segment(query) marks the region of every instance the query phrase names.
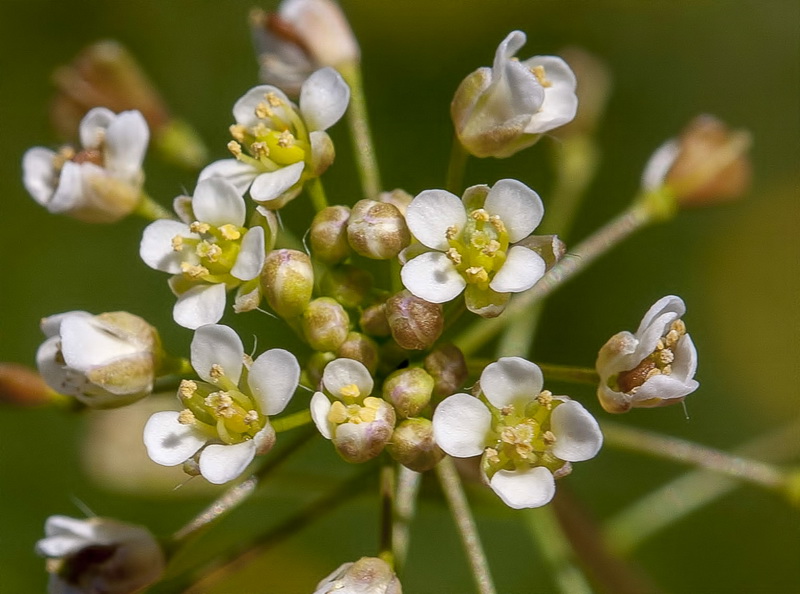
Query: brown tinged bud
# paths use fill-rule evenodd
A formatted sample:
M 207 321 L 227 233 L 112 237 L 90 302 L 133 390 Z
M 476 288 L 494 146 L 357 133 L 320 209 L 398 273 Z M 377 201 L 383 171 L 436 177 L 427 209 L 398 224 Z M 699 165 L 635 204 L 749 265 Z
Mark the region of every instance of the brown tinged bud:
M 341 304 L 329 297 L 321 297 L 310 302 L 303 314 L 302 325 L 304 336 L 313 350 L 320 351 L 337 351 L 347 338 L 349 331 L 349 316 Z
M 407 418 L 416 416 L 429 404 L 434 386 L 434 380 L 423 368 L 406 368 L 392 373 L 383 383 L 383 399 L 393 405 L 399 417 Z
M 263 294 L 272 309 L 280 316 L 288 319 L 296 317 L 303 313 L 311 300 L 314 282 L 313 269 L 309 256 L 303 252 L 289 249 L 280 249 L 268 252 L 261 274 L 261 284 Z
M 444 452 L 437 445 L 433 436 L 433 427 L 430 420 L 422 418 L 411 418 L 403 421 L 396 427 L 387 449 L 391 457 L 408 468 L 417 472 L 424 472 L 435 467 L 444 456 Z
M 331 352 L 324 352 L 316 351 L 308 358 L 305 369 L 308 384 L 316 388 L 320 387 L 324 369 L 329 363 L 337 358 L 336 354 Z
M 389 336 L 391 332 L 385 312 L 383 303 L 379 303 L 370 306 L 363 310 L 359 320 L 359 324 L 363 332 L 369 335 L 379 337 L 384 337 Z
M 48 386 L 37 372 L 21 364 L 2 362 L 0 366 L 0 403 L 22 406 L 37 406 L 51 403 L 56 393 Z
M 424 367 L 434 380 L 433 394 L 439 398 L 448 396 L 460 391 L 468 376 L 467 362 L 459 348 L 451 344 L 446 344 L 438 347 L 424 358 Z
M 363 557 L 357 561 L 343 564 L 319 583 L 312 594 L 402 594 L 402 588 L 399 580 L 388 563 L 377 557 Z
M 355 332 L 349 332 L 346 339 L 339 348 L 336 354 L 339 358 L 344 358 L 353 359 L 359 361 L 368 369 L 371 374 L 375 373 L 377 367 L 379 356 L 378 346 L 373 340 L 363 334 Z
M 395 189 L 389 192 L 381 192 L 378 198 L 380 202 L 394 205 L 403 216 L 405 216 L 407 207 L 413 199 L 413 196 L 404 190 L 400 189 Z
M 412 350 L 421 350 L 426 349 L 433 345 L 443 332 L 444 320 L 442 305 L 431 303 L 415 296 L 408 291 L 404 290 L 394 295 L 387 300 L 384 306 L 385 313 L 394 339 L 402 348 Z
M 352 253 L 347 238 L 347 225 L 350 215 L 350 207 L 338 205 L 326 207 L 316 214 L 311 224 L 309 236 L 312 253 L 318 260 L 327 264 L 336 264 L 346 259 Z
M 396 416 L 393 406 L 379 398 L 366 398 L 362 409 L 368 411 L 365 416 L 372 417 L 371 420 L 364 420 L 356 423 L 352 422 L 347 422 L 338 426 L 332 438 L 333 443 L 338 453 L 347 461 L 353 463 L 361 463 L 374 458 L 382 452 L 391 438 L 396 420 Z
M 395 205 L 371 200 L 361 200 L 354 205 L 347 226 L 347 234 L 349 242 L 354 251 L 367 258 L 382 260 L 394 258 L 410 243 L 411 237 L 404 217 Z
M 328 270 L 322 279 L 321 288 L 322 293 L 335 299 L 348 308 L 355 308 L 362 304 L 369 295 L 373 284 L 373 277 L 367 270 L 348 264 L 343 264 Z

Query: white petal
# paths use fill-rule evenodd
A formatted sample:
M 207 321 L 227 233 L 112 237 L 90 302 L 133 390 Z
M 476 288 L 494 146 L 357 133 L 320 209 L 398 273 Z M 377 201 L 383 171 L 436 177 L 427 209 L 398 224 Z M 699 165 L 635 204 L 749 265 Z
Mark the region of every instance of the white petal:
M 47 537 L 56 536 L 71 536 L 77 539 L 87 541 L 95 540 L 97 536 L 96 524 L 85 519 L 78 519 L 61 515 L 55 515 L 47 518 L 45 525 L 45 533 Z
M 465 288 L 466 282 L 463 277 L 459 274 L 451 260 L 443 252 L 428 252 L 420 255 L 407 262 L 401 269 L 401 278 L 404 286 L 416 296 L 432 303 L 443 303 L 451 300 L 458 296 Z
M 481 454 L 485 450 L 487 437 L 491 427 L 491 412 L 481 401 L 474 397 L 463 393 L 459 393 L 448 397 L 439 404 L 435 409 L 432 421 L 435 441 L 439 447 L 451 456 L 460 457 L 469 457 Z
M 173 320 L 184 328 L 195 329 L 207 324 L 213 324 L 219 321 L 223 316 L 226 303 L 226 290 L 224 284 L 203 284 L 192 288 L 181 294 L 178 298 L 173 309 Z
M 325 130 L 337 122 L 344 114 L 348 106 L 350 95 L 349 87 L 339 73 L 333 68 L 327 67 L 313 73 L 302 86 L 299 103 L 300 110 L 308 127 L 309 131 Z
M 138 178 L 149 140 L 149 131 L 146 121 L 139 111 L 125 111 L 116 116 L 107 129 L 105 139 L 105 167 L 115 175 L 121 176 L 128 180 L 134 180 Z
M 261 227 L 253 227 L 242 236 L 240 250 L 235 263 L 231 270 L 231 274 L 238 279 L 247 281 L 256 278 L 261 272 L 264 265 L 265 257 L 265 240 L 264 229 Z
M 66 365 L 78 370 L 85 372 L 94 366 L 102 365 L 120 357 L 136 354 L 140 352 L 139 346 L 121 339 L 108 332 L 99 324 L 94 322 L 94 318 L 87 318 L 79 316 L 70 316 L 61 322 L 61 349 Z
M 205 479 L 214 484 L 222 484 L 234 479 L 242 473 L 254 458 L 256 450 L 256 444 L 254 440 L 249 440 L 238 444 L 226 445 L 215 444 L 207 446 L 202 452 L 199 459 L 199 470 Z
M 489 285 L 491 289 L 500 293 L 513 293 L 525 291 L 530 288 L 540 280 L 546 271 L 546 263 L 539 254 L 523 246 L 514 246 L 508 251 L 506 260 L 501 268 L 496 274 Z
M 545 78 L 550 82 L 550 86 L 544 89 L 544 99 L 539 109 L 532 117 L 529 124 L 525 128 L 525 133 L 539 134 L 563 125 L 573 120 L 577 111 L 578 100 L 575 92 L 576 84 L 576 79 L 570 68 L 561 58 L 554 56 L 536 56 L 524 62 L 524 67 L 529 69 L 538 66 L 543 66 L 545 70 Z
M 528 236 L 541 222 L 544 212 L 542 201 L 536 192 L 517 180 L 509 179 L 503 179 L 494 184 L 486 198 L 484 207 L 489 214 L 498 215 L 508 231 L 510 243 L 515 243 Z
M 81 394 L 88 381 L 84 374 L 69 368 L 60 363 L 60 337 L 54 336 L 45 341 L 37 350 L 36 359 L 37 368 L 44 381 L 53 389 L 62 394 L 73 396 Z
M 147 422 L 144 429 L 144 442 L 148 455 L 154 462 L 166 466 L 174 466 L 182 463 L 191 457 L 205 444 L 206 440 L 204 436 L 190 425 L 183 425 L 178 421 L 179 413 L 175 411 L 162 411 L 152 415 Z
M 253 182 L 250 191 L 251 197 L 258 202 L 268 202 L 279 197 L 299 181 L 303 172 L 305 166 L 304 162 L 298 162 L 293 164 L 279 169 L 273 172 L 263 173 L 257 176 Z
M 444 190 L 426 190 L 417 195 L 408 206 L 406 213 L 406 219 L 409 230 L 424 246 L 441 251 L 446 251 L 449 247 L 446 236 L 448 229 L 454 225 L 459 232 L 463 228 L 467 220 L 467 216 L 462 201 L 454 195 Z
M 492 405 L 499 409 L 516 404 L 520 405 L 520 413 L 526 404 L 536 398 L 542 390 L 543 384 L 543 377 L 540 368 L 535 364 L 519 357 L 504 357 L 486 366 L 481 375 L 480 380 L 481 390 Z
M 216 365 L 221 367 L 226 377 L 236 385 L 239 381 L 243 365 L 244 353 L 243 345 L 237 333 L 231 327 L 215 324 L 209 324 L 196 329 L 191 345 L 191 363 L 198 375 L 204 380 L 213 384 L 217 383 L 211 374 L 212 367 Z
M 60 327 L 62 322 L 70 317 L 75 317 L 90 318 L 95 317 L 91 314 L 84 311 L 77 310 L 53 315 L 42 319 L 40 322 L 40 328 L 47 338 L 58 335 L 60 331 Z
M 103 170 L 92 163 L 84 163 L 80 165 L 73 162 L 66 162 L 62 167 L 56 188 L 47 206 L 48 210 L 53 213 L 61 213 L 76 209 L 84 205 L 87 201 L 84 191 L 83 183 L 84 175 L 88 172 L 104 176 Z
M 509 33 L 499 45 L 496 51 L 493 64 L 493 69 L 501 70 L 505 62 L 512 59 L 515 55 L 526 43 L 526 36 L 524 32 L 516 30 Z
M 249 371 L 248 384 L 253 395 L 259 403 L 262 413 L 269 416 L 282 412 L 294 394 L 299 382 L 301 369 L 298 362 L 294 355 L 284 349 L 272 349 L 261 354 L 252 364 Z
M 331 403 L 325 395 L 321 392 L 316 392 L 310 402 L 310 410 L 313 421 L 324 438 L 331 439 L 333 434 L 333 426 L 327 417 L 331 407 Z
M 674 350 L 674 360 L 672 364 L 672 375 L 677 378 L 684 379 L 689 379 L 693 378 L 696 372 L 697 364 L 697 351 L 689 334 L 685 334 L 679 340 Z
M 554 455 L 563 460 L 571 462 L 583 461 L 593 458 L 602 446 L 603 436 L 596 420 L 585 408 L 576 401 L 569 400 L 556 406 L 551 415 L 551 430 L 556 438 L 556 442 L 553 446 L 552 451 Z
M 95 149 L 99 147 L 105 135 L 107 129 L 117 116 L 114 112 L 104 107 L 95 107 L 86 113 L 79 126 L 79 131 L 81 143 L 84 148 Z
M 53 162 L 55 151 L 40 147 L 35 147 L 26 151 L 23 157 L 23 182 L 26 189 L 40 205 L 47 206 L 54 192 L 58 177 Z
M 677 140 L 671 139 L 662 144 L 651 156 L 646 164 L 642 174 L 641 183 L 642 189 L 650 191 L 655 190 L 661 187 L 664 183 L 667 174 L 677 158 L 680 151 L 680 145 Z
M 666 401 L 672 400 L 681 399 L 694 391 L 699 387 L 699 383 L 692 379 L 686 380 L 681 380 L 671 375 L 656 375 L 645 381 L 630 398 L 634 406 L 640 407 L 655 406 L 661 406 L 670 403 Z M 652 400 L 651 403 L 642 404 L 642 402 Z
M 237 123 L 248 127 L 256 125 L 260 120 L 255 114 L 257 107 L 266 101 L 266 95 L 271 94 L 275 96 L 284 103 L 287 109 L 291 108 L 292 104 L 283 92 L 279 89 L 273 86 L 267 85 L 261 85 L 252 88 L 245 93 L 235 104 L 233 108 L 233 114 Z
M 643 318 L 636 333 L 637 336 L 643 333 L 646 328 L 654 323 L 655 320 L 667 314 L 671 314 L 673 316 L 670 322 L 675 319 L 679 318 L 685 314 L 686 310 L 685 304 L 681 298 L 673 295 L 668 295 L 658 300 L 647 312 Z
M 197 220 L 217 227 L 227 224 L 231 224 L 240 227 L 245 223 L 246 206 L 241 194 L 232 183 L 222 176 L 212 176 L 198 182 L 192 200 L 192 207 Z
M 334 397 L 339 398 L 341 393 L 342 388 L 353 385 L 357 386 L 362 397 L 369 396 L 374 386 L 374 381 L 371 375 L 365 366 L 360 362 L 353 359 L 344 358 L 340 358 L 332 361 L 326 365 L 323 371 L 322 383 L 327 391 Z
M 140 244 L 140 256 L 147 265 L 154 269 L 173 274 L 181 273 L 181 262 L 195 260 L 185 256 L 194 253 L 190 246 L 185 246 L 179 251 L 175 251 L 172 246 L 172 239 L 177 236 L 196 239 L 198 235 L 190 231 L 188 226 L 182 222 L 162 219 L 149 224 L 144 230 Z
M 546 467 L 536 467 L 528 470 L 518 471 L 511 471 L 501 470 L 495 473 L 490 482 L 490 486 L 506 505 L 514 509 L 533 508 L 543 506 L 551 500 L 555 492 L 555 481 L 551 472 Z
M 231 183 L 241 195 L 245 192 L 259 173 L 259 171 L 251 165 L 234 159 L 226 159 L 212 162 L 202 170 L 199 175 L 198 181 L 202 181 L 214 177 L 222 177 Z

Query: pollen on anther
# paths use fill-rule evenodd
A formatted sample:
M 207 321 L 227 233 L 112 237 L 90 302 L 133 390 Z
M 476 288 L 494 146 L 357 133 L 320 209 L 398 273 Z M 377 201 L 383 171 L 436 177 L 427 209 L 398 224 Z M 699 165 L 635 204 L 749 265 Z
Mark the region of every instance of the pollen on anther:
M 506 233 L 506 228 L 501 218 L 497 215 L 492 215 L 489 220 L 490 223 L 495 230 L 499 234 Z
M 361 395 L 360 390 L 357 385 L 353 384 L 349 384 L 344 386 L 340 389 L 340 395 L 343 399 L 354 400 L 358 398 Z
M 283 148 L 287 148 L 293 146 L 295 142 L 295 137 L 287 130 L 285 130 L 280 133 L 278 140 L 278 145 Z
M 462 256 L 459 251 L 455 248 L 449 248 L 446 253 L 446 255 L 451 262 L 456 265 L 460 265 L 462 262 Z
M 532 75 L 533 73 L 542 87 L 547 88 L 552 86 L 552 82 L 547 79 L 545 69 L 543 65 L 537 65 L 531 69 Z
M 490 216 L 486 210 L 482 209 L 476 209 L 470 213 L 470 216 L 476 221 L 482 222 L 486 222 L 490 220 Z
M 448 240 L 453 240 L 457 236 L 458 230 L 456 226 L 455 225 L 451 225 L 446 229 L 445 234 L 445 238 Z
M 196 221 L 190 224 L 190 231 L 196 233 L 200 234 L 207 233 L 210 229 L 210 225 L 207 223 Z
M 175 251 L 179 251 L 181 250 L 183 246 L 184 239 L 181 235 L 177 235 L 172 238 L 171 243 L 172 249 Z
M 227 147 L 233 156 L 237 158 L 241 156 L 242 152 L 241 144 L 234 140 L 227 142 Z
M 270 106 L 275 107 L 282 105 L 282 101 L 275 93 L 271 92 L 265 95 L 265 99 L 266 99 Z
M 234 139 L 240 143 L 244 142 L 246 132 L 246 128 L 240 124 L 234 124 L 229 127 L 229 131 L 231 135 Z
M 235 225 L 229 223 L 219 227 L 218 229 L 223 238 L 229 241 L 233 241 L 237 240 L 241 237 L 241 233 Z
M 197 385 L 195 381 L 189 380 L 182 380 L 180 383 L 178 392 L 180 397 L 183 399 L 189 399 L 194 395 L 197 390 Z
M 180 424 L 185 425 L 189 425 L 193 424 L 196 420 L 196 418 L 192 411 L 188 409 L 183 409 L 179 414 L 178 420 Z
M 181 262 L 181 269 L 184 274 L 190 278 L 195 279 L 200 278 L 209 274 L 208 269 L 203 266 L 191 264 L 187 262 Z
M 209 373 L 210 377 L 214 379 L 218 379 L 224 376 L 224 369 L 220 365 L 215 363 L 211 367 Z
M 255 115 L 259 118 L 264 119 L 272 117 L 274 113 L 267 104 L 262 102 L 257 105 L 255 109 Z

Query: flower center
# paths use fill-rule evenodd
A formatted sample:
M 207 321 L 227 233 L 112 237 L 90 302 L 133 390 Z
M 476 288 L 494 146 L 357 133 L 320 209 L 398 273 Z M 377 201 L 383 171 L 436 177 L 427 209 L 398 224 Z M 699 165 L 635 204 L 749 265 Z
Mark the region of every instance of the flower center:
M 200 280 L 213 283 L 238 284 L 238 280 L 231 276 L 230 272 L 237 260 L 246 228 L 228 224 L 217 227 L 196 221 L 189 226 L 190 231 L 201 237 L 186 237 L 178 234 L 171 239 L 173 250 L 186 254 L 193 253 L 200 262 L 183 261 L 181 265 L 182 271 L 186 278 L 190 280 Z
M 464 228 L 460 233 L 455 226 L 448 228 L 446 235 L 449 247 L 445 254 L 453 263 L 458 271 L 468 283 L 476 285 L 480 290 L 487 290 L 492 279 L 505 261 L 509 245 L 508 233 L 502 220 L 496 215 L 491 215 L 482 208 L 472 211 Z
M 192 425 L 220 438 L 226 444 L 239 443 L 253 438 L 266 425 L 266 417 L 259 412 L 257 404 L 251 396 L 242 392 L 229 380 L 223 374 L 216 378 L 218 385 L 188 380 L 181 381 L 178 393 L 186 408 L 179 414 L 179 422 L 186 425 Z
M 373 397 L 366 397 L 364 401 L 363 405 L 353 404 L 346 405 L 340 401 L 336 401 L 332 403 L 331 408 L 327 416 L 328 421 L 337 425 L 349 422 L 354 424 L 367 423 L 374 421 L 381 406 L 381 399 Z
M 649 379 L 657 375 L 670 375 L 672 371 L 672 363 L 674 359 L 674 349 L 682 336 L 686 334 L 686 328 L 684 322 L 678 319 L 671 324 L 666 334 L 657 342 L 655 350 L 632 369 L 619 373 L 616 378 L 612 377 L 610 381 L 612 388 L 618 388 L 621 392 L 633 394 Z

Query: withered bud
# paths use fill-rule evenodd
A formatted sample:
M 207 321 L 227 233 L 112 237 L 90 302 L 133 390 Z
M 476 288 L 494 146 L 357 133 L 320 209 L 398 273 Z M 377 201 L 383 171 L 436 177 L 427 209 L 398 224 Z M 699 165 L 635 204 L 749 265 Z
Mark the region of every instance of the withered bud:
M 336 264 L 346 259 L 351 253 L 347 237 L 347 225 L 350 215 L 350 207 L 338 205 L 326 207 L 316 214 L 311 224 L 309 236 L 312 253 L 318 260 L 327 264 Z
M 324 369 L 326 365 L 337 358 L 336 354 L 331 352 L 326 352 L 316 351 L 310 355 L 307 361 L 305 369 L 307 383 L 315 388 L 320 389 Z
M 751 177 L 751 164 L 746 154 L 751 142 L 750 134 L 743 130 L 731 130 L 721 121 L 710 115 L 702 115 L 695 118 L 684 130 L 679 138 L 668 141 L 657 150 L 650 159 L 643 174 L 642 184 L 645 190 L 656 190 L 663 186 L 668 187 L 676 196 L 680 205 L 692 207 L 705 205 L 737 198 L 748 189 Z
M 407 418 L 416 416 L 429 404 L 434 386 L 434 380 L 423 368 L 406 368 L 395 372 L 388 376 L 383 385 L 383 398 L 394 406 L 399 417 Z
M 394 295 L 387 300 L 384 306 L 385 313 L 394 339 L 403 349 L 416 350 L 422 350 L 431 347 L 441 335 L 444 325 L 443 309 L 441 304 L 434 304 L 412 295 L 409 291 L 405 290 Z
M 399 254 L 401 250 L 409 245 L 411 237 L 404 216 L 394 205 L 373 200 L 361 200 L 354 205 L 347 226 L 347 234 L 350 245 L 358 254 L 368 258 L 382 260 L 394 258 Z
M 364 269 L 348 264 L 343 264 L 329 269 L 324 276 L 321 283 L 321 289 L 322 293 L 335 299 L 348 308 L 355 308 L 362 304 L 369 295 L 373 282 L 372 275 Z
M 433 427 L 430 420 L 423 418 L 411 418 L 403 421 L 396 427 L 389 444 L 387 446 L 387 450 L 394 459 L 408 468 L 417 472 L 424 472 L 433 468 L 444 457 L 444 453 L 435 442 L 433 435 Z
M 389 192 L 380 192 L 378 199 L 380 202 L 394 205 L 403 216 L 405 216 L 407 207 L 413 199 L 413 196 L 404 190 L 400 189 L 395 189 Z
M 385 312 L 383 303 L 379 303 L 370 306 L 363 310 L 360 317 L 359 324 L 363 332 L 369 335 L 379 337 L 384 337 L 389 336 L 391 332 Z
M 309 256 L 303 252 L 289 249 L 280 249 L 268 252 L 261 274 L 261 285 L 263 294 L 272 309 L 280 316 L 288 319 L 296 317 L 302 314 L 310 302 L 314 283 L 313 269 Z
M 50 388 L 36 371 L 18 363 L 2 362 L 0 366 L 0 403 L 18 406 L 36 406 L 51 403 L 56 393 Z
M 357 561 L 343 564 L 318 584 L 313 594 L 402 594 L 402 588 L 399 580 L 388 563 L 377 557 L 363 557 Z
M 466 361 L 460 349 L 452 344 L 440 345 L 424 358 L 424 367 L 434 380 L 434 395 L 438 397 L 445 397 L 460 391 L 468 376 L 468 371 Z
M 370 338 L 363 334 L 356 332 L 349 332 L 345 340 L 336 353 L 339 358 L 353 359 L 359 361 L 369 370 L 371 374 L 375 373 L 378 363 L 379 353 L 377 344 Z
M 341 304 L 329 297 L 320 297 L 310 302 L 303 314 L 302 325 L 304 335 L 312 349 L 319 351 L 337 351 L 349 334 L 349 316 Z

